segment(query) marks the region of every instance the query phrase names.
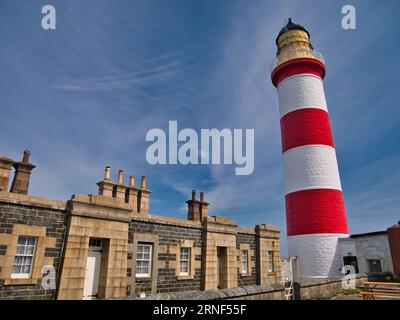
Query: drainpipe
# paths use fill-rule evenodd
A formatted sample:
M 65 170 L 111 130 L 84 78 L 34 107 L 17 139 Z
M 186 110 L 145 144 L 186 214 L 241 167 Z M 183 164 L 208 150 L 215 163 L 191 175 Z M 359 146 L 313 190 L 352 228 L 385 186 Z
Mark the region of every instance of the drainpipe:
M 64 228 L 63 237 L 61 247 L 59 260 L 57 265 L 56 274 L 56 287 L 53 291 L 53 293 L 52 300 L 56 300 L 56 294 L 57 294 L 59 290 L 60 278 L 60 269 L 62 261 L 64 258 L 65 243 L 66 241 L 67 235 L 68 223 L 65 221 L 63 224 Z

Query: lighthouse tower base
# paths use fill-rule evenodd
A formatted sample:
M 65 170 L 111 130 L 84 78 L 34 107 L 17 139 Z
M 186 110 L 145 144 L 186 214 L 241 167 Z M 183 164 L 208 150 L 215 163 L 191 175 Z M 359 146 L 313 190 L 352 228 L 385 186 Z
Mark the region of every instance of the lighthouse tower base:
M 343 264 L 342 258 L 338 246 L 338 238 L 346 238 L 350 235 L 344 234 L 310 234 L 310 235 L 288 236 L 288 250 L 289 256 L 294 256 L 298 257 L 297 264 L 297 274 L 300 276 L 300 280 L 308 280 L 324 278 L 337 277 L 341 275 L 341 271 Z

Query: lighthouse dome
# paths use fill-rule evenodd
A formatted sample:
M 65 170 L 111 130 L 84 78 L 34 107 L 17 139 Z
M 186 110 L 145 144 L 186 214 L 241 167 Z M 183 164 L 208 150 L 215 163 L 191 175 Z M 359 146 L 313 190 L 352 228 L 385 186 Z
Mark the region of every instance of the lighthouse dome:
M 300 30 L 305 32 L 308 36 L 309 39 L 310 37 L 310 35 L 308 31 L 302 26 L 298 24 L 293 23 L 292 18 L 289 18 L 287 23 L 280 31 L 276 39 L 276 44 L 278 44 L 278 38 L 283 34 L 291 30 Z

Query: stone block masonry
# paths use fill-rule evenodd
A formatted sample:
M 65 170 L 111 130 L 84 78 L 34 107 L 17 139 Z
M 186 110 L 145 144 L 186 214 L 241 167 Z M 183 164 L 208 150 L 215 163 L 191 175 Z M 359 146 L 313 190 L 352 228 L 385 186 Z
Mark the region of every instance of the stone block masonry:
M 110 167 L 106 167 L 104 179 L 98 183 L 99 194 L 73 195 L 69 201 L 58 201 L 35 197 L 15 192 L 0 191 L 0 299 L 61 299 L 65 300 L 137 298 L 147 296 L 179 294 L 209 290 L 225 290 L 228 295 L 239 287 L 253 288 L 249 292 L 258 292 L 254 287 L 261 285 L 273 285 L 280 282 L 280 264 L 275 264 L 269 271 L 268 253 L 272 251 L 276 262 L 280 260 L 279 243 L 279 229 L 270 225 L 259 225 L 254 228 L 242 228 L 225 216 L 208 216 L 208 205 L 202 192 L 198 201 L 194 190 L 188 204 L 187 220 L 157 216 L 149 212 L 150 191 L 147 187 L 146 178 L 142 177 L 140 187 L 135 185 L 133 175 L 129 180 L 129 187 L 123 184 L 123 171 L 119 170 L 117 183 L 111 181 Z M 53 287 L 49 288 L 45 266 L 54 266 Z M 266 293 L 260 296 L 268 298 L 281 296 L 279 292 Z M 7 172 L 9 165 L 8 161 L 2 168 Z M 208 293 L 203 297 L 212 297 Z
M 132 242 L 135 234 L 139 234 L 143 235 L 150 234 L 157 237 L 158 241 L 158 252 L 157 256 L 153 256 L 153 263 L 157 265 L 157 279 L 151 278 L 144 279 L 136 278 L 136 288 L 135 292 L 137 295 L 141 292 L 148 294 L 184 291 L 200 290 L 201 286 L 201 261 L 203 246 L 202 229 L 200 224 L 189 221 L 181 221 L 174 219 L 167 219 L 153 216 L 152 218 L 135 218 L 131 221 L 129 229 L 129 241 Z M 190 249 L 194 251 L 193 272 L 185 277 L 180 277 L 177 263 L 180 245 L 183 241 L 190 241 Z M 142 238 L 144 240 L 139 242 L 154 244 L 154 240 Z M 130 277 L 135 277 L 134 271 Z M 134 263 L 132 259 L 132 269 Z
M 284 300 L 286 291 L 282 284 L 276 283 L 274 284 L 252 285 L 229 289 L 198 291 L 167 293 L 161 293 L 154 295 L 148 296 L 144 299 L 151 300 L 239 300 Z M 295 300 L 327 300 L 339 295 L 343 294 L 342 281 L 342 277 L 337 277 L 320 280 L 315 280 L 299 284 L 296 287 Z M 370 274 L 360 273 L 356 275 L 356 286 L 362 289 L 364 281 L 383 281 L 386 277 L 392 275 L 389 273 L 382 273 Z M 139 299 L 137 298 L 125 298 L 128 299 Z
M 54 295 L 54 290 L 44 290 L 41 285 L 42 279 L 42 266 L 49 265 L 57 269 L 59 265 L 66 221 L 65 202 L 59 201 L 52 201 L 45 199 L 10 193 L 6 193 L 0 192 L 0 299 L 53 299 Z M 23 279 L 13 278 L 12 273 L 12 268 L 16 251 L 19 236 L 33 236 L 38 239 L 31 278 Z
M 238 283 L 239 287 L 254 285 L 258 284 L 257 281 L 257 237 L 254 231 L 251 233 L 238 233 L 236 238 L 237 244 L 236 246 L 239 251 L 241 248 L 248 251 L 249 263 L 249 271 L 245 275 L 238 267 Z M 242 263 L 241 258 L 240 250 L 239 253 L 239 262 Z M 246 244 L 248 246 L 242 246 Z

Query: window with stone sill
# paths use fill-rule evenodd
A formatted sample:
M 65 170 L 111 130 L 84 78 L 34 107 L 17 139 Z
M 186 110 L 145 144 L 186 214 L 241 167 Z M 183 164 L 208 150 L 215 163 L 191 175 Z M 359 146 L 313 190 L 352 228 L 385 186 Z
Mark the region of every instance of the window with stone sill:
M 13 264 L 12 275 L 11 273 L 11 278 L 16 279 L 23 279 L 30 278 L 32 273 L 33 266 L 37 240 L 35 237 L 19 236 L 18 241 L 16 253 Z
M 268 261 L 268 273 L 274 273 L 274 255 L 273 251 L 268 251 L 267 254 L 268 254 L 267 259 L 268 257 L 267 263 Z
M 249 268 L 249 257 L 248 250 L 242 250 L 242 268 L 242 273 L 244 274 L 248 274 Z
M 137 250 L 136 265 L 136 277 L 141 278 L 150 277 L 151 275 L 152 253 L 152 245 L 150 244 L 145 244 L 139 243 L 138 246 Z
M 191 263 L 190 259 L 191 255 L 191 248 L 187 247 L 181 247 L 180 250 L 180 270 L 179 275 L 182 276 L 188 276 L 190 273 L 190 263 Z
M 176 272 L 177 280 L 186 280 L 194 278 L 195 270 L 194 266 L 195 262 L 194 245 L 193 241 L 181 240 L 178 244 L 176 254 Z

